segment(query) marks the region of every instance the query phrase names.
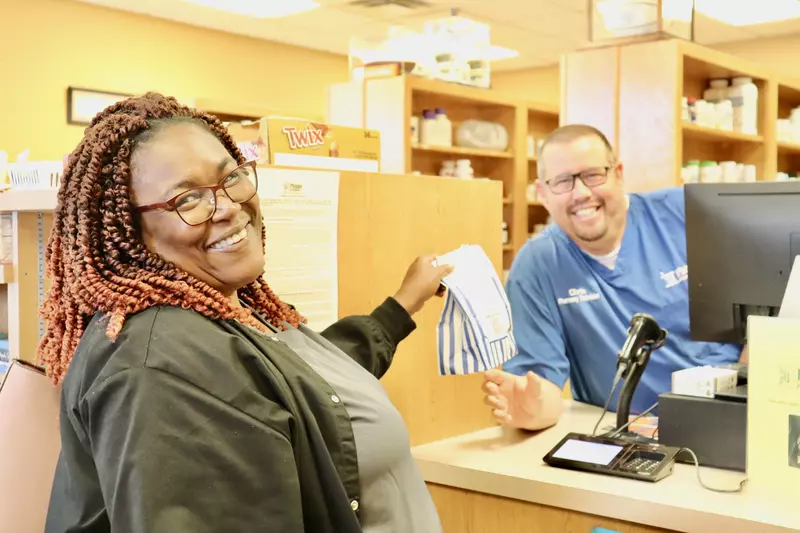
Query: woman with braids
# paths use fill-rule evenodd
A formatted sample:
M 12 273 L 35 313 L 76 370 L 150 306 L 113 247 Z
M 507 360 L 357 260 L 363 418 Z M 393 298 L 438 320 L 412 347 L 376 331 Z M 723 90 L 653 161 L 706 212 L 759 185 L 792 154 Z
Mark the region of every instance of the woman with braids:
M 273 294 L 263 279 L 264 233 L 257 194 L 258 178 L 255 166 L 245 161 L 218 118 L 179 105 L 174 99 L 152 93 L 115 104 L 96 116 L 66 163 L 46 259 L 53 284 L 42 311 L 48 325 L 39 353 L 54 381 L 63 383 L 60 421 L 62 448 L 56 471 L 46 526 L 46 533 L 200 533 L 277 532 L 341 533 L 374 532 L 430 533 L 442 530 L 429 494 L 411 457 L 406 427 L 377 379 L 387 371 L 398 343 L 416 327 L 411 316 L 433 295 L 449 270 L 421 257 L 411 265 L 397 293 L 368 315 L 344 318 L 318 335 L 305 326 L 303 317 Z

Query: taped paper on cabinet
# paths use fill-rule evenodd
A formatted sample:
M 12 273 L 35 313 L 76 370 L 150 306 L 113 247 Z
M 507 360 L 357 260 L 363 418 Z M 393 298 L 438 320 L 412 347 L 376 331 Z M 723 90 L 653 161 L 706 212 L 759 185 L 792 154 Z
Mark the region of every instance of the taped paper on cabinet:
M 503 287 L 491 262 L 480 246 L 466 245 L 437 258 L 437 263 L 453 265 L 455 270 L 441 282 L 447 288 L 444 306 L 437 329 L 439 375 L 455 375 L 481 372 L 500 366 L 518 353 L 513 333 L 510 306 Z
M 339 172 L 330 172 L 259 167 L 259 183 L 258 192 L 263 220 L 266 227 L 265 276 L 274 292 L 283 300 L 295 306 L 308 320 L 308 327 L 320 332 L 338 320 L 338 207 Z

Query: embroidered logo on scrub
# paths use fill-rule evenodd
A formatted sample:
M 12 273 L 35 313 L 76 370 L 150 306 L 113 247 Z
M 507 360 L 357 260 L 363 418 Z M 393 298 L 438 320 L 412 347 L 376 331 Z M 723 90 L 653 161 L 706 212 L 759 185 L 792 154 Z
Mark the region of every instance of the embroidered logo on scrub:
M 558 305 L 564 305 L 595 301 L 600 299 L 600 293 L 590 293 L 586 288 L 573 288 L 568 291 L 569 296 L 567 297 L 557 299 Z
M 665 282 L 665 288 L 670 288 L 675 286 L 688 279 L 688 265 L 682 265 L 672 271 L 660 273 L 660 278 Z

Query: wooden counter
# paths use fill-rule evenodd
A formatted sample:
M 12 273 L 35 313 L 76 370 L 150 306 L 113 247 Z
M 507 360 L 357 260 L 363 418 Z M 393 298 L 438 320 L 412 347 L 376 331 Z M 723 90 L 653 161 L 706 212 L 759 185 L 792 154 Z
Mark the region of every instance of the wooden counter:
M 604 527 L 622 533 L 684 532 L 689 533 L 781 533 L 800 530 L 800 513 L 796 513 L 797 497 L 770 493 L 746 485 L 742 494 L 725 494 L 708 491 L 698 484 L 695 465 L 677 465 L 672 475 L 656 484 L 549 467 L 541 459 L 570 431 L 590 433 L 600 414 L 600 408 L 567 401 L 564 415 L 557 426 L 538 433 L 520 432 L 496 427 L 416 447 L 413 453 L 437 505 L 446 533 L 490 533 L 523 531 L 527 533 L 589 533 L 593 527 Z M 707 485 L 720 488 L 735 488 L 744 474 L 705 468 L 701 468 L 701 477 Z M 603 423 L 613 425 L 613 416 L 608 414 Z

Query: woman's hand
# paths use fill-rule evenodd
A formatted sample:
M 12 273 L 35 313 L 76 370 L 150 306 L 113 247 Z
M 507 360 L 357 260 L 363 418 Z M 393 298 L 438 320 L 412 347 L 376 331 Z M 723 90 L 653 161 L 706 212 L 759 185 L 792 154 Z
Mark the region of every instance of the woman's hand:
M 449 265 L 434 266 L 435 255 L 426 255 L 416 259 L 408 269 L 400 288 L 394 296 L 395 300 L 403 306 L 411 316 L 417 313 L 432 296 L 441 294 L 440 288 L 441 280 L 453 271 L 453 267 Z

